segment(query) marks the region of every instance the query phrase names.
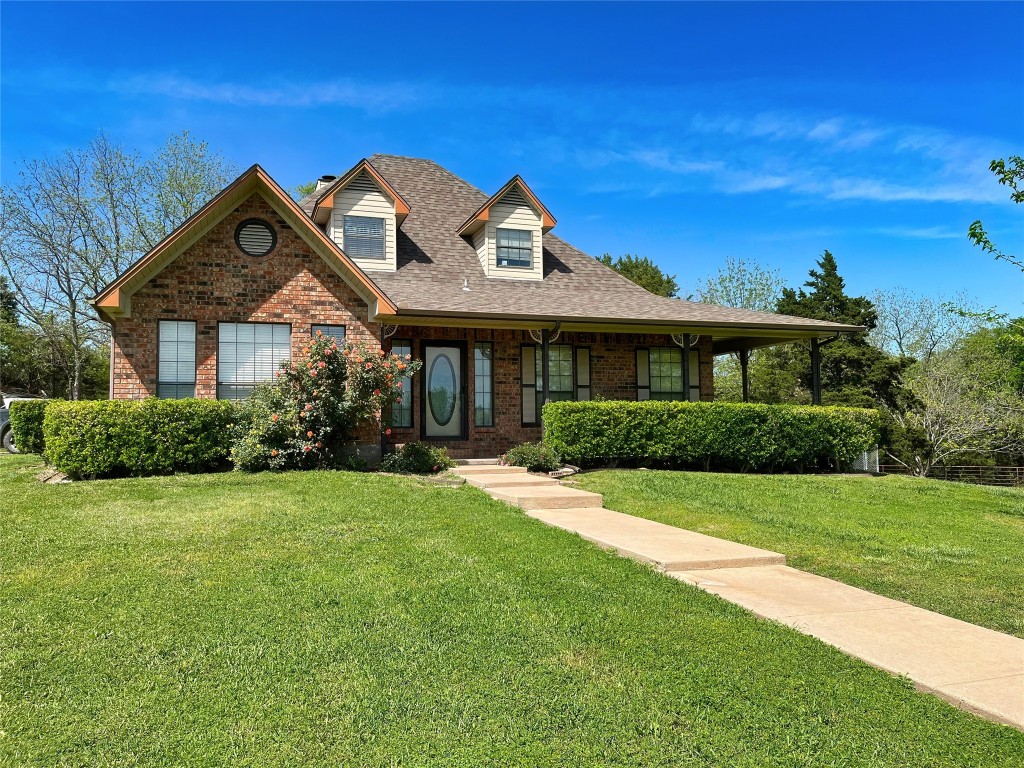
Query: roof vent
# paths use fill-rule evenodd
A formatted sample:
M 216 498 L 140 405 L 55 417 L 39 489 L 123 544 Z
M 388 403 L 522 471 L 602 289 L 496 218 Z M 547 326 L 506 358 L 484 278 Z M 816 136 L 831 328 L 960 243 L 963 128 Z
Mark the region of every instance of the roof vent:
M 330 186 L 338 177 L 334 175 L 324 175 L 319 178 L 316 183 L 316 187 L 315 191 L 319 191 L 324 188 Z

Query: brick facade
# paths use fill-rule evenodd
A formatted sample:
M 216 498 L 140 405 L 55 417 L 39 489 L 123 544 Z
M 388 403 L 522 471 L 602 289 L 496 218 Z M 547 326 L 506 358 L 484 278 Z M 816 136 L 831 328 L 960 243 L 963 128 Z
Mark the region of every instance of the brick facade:
M 313 323 L 346 325 L 347 338 L 380 346 L 381 326 L 368 320 L 368 305 L 307 245 L 263 199 L 255 194 L 132 296 L 131 317 L 115 321 L 112 338 L 111 395 L 115 398 L 141 398 L 157 394 L 158 320 L 188 320 L 196 322 L 196 397 L 214 398 L 217 392 L 218 322 L 267 322 L 291 324 L 292 356 L 299 355 Z M 494 456 L 515 444 L 540 439 L 540 427 L 522 425 L 520 349 L 533 341 L 526 331 L 413 327 L 400 327 L 391 338 L 412 340 L 414 358 L 422 359 L 423 341 L 460 340 L 467 344 L 467 439 L 439 443 L 450 447 L 456 457 Z M 636 348 L 640 346 L 673 346 L 670 336 L 593 333 L 563 333 L 557 342 L 591 349 L 592 397 L 636 400 Z M 494 344 L 494 427 L 477 427 L 473 422 L 473 343 L 484 340 Z M 253 217 L 269 221 L 277 231 L 278 241 L 272 254 L 258 259 L 246 255 L 235 245 L 234 232 L 239 222 Z M 713 400 L 713 363 L 710 337 L 701 337 L 696 347 L 700 353 L 701 399 Z M 421 381 L 413 381 L 413 429 L 395 429 L 390 440 L 397 444 L 421 438 Z M 366 444 L 373 445 L 375 436 L 365 435 Z

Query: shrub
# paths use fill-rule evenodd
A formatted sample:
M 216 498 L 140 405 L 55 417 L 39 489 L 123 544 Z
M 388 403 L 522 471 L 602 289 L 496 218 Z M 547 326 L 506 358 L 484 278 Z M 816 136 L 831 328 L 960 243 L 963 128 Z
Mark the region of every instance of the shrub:
M 531 472 L 550 472 L 559 468 L 562 463 L 559 453 L 549 445 L 543 442 L 524 443 L 514 447 L 498 459 L 500 464 L 514 466 L 525 467 Z
M 247 471 L 324 468 L 351 468 L 353 464 L 351 445 L 356 428 L 370 421 L 379 427 L 380 415 L 386 406 L 396 401 L 401 394 L 402 378 L 416 372 L 421 364 L 358 343 L 339 346 L 333 339 L 318 332 L 297 361 L 282 363 L 274 381 L 258 386 L 241 407 L 233 438 L 231 457 L 236 469 Z
M 144 400 L 53 402 L 45 409 L 44 434 L 47 458 L 56 468 L 73 477 L 141 476 L 177 472 L 198 472 L 214 470 L 225 466 L 229 454 L 235 409 L 231 402 L 193 399 L 169 400 L 149 398 Z
M 380 467 L 382 471 L 422 474 L 428 474 L 440 472 L 455 466 L 456 462 L 450 458 L 445 448 L 432 446 L 419 442 L 412 442 L 404 445 L 396 452 L 385 455 L 382 459 Z
M 567 461 L 590 467 L 613 462 L 745 471 L 796 471 L 839 468 L 879 442 L 879 416 L 875 410 L 836 407 L 657 401 L 632 402 L 609 401 L 605 402 L 560 402 L 544 405 L 545 440 Z
M 34 400 L 16 400 L 10 403 L 9 411 L 11 426 L 15 443 L 19 452 L 43 454 L 45 444 L 43 430 L 43 423 L 47 404 L 51 401 L 42 399 Z

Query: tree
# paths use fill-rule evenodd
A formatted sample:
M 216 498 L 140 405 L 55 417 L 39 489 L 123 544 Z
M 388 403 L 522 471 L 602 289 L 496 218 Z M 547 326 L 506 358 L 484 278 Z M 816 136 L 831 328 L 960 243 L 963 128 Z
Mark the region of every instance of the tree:
M 1007 186 L 1012 190 L 1010 197 L 1013 202 L 1018 204 L 1024 201 L 1024 158 L 1017 156 L 1011 156 L 1008 162 L 1001 159 L 993 160 L 990 164 L 989 170 L 996 175 L 1000 184 Z M 1024 270 L 1024 259 L 1001 252 L 991 241 L 980 220 L 976 220 L 969 226 L 968 237 L 972 243 L 986 252 L 993 254 L 996 260 L 1004 260 Z
M 769 312 L 773 311 L 779 300 L 785 285 L 780 273 L 776 270 L 763 268 L 756 262 L 728 256 L 724 267 L 720 268 L 715 275 L 706 277 L 697 287 L 697 295 L 700 301 L 724 306 Z
M 606 253 L 597 260 L 653 294 L 665 297 L 676 297 L 678 292 L 678 286 L 674 275 L 667 275 L 647 257 L 640 257 L 630 254 L 626 254 L 613 260 L 610 254 Z
M 701 302 L 759 311 L 773 312 L 785 285 L 778 270 L 766 269 L 756 262 L 728 256 L 724 267 L 719 268 L 716 274 L 705 277 L 697 286 L 697 296 Z M 742 378 L 739 353 L 715 357 L 716 399 L 728 401 L 742 401 Z M 749 364 L 755 365 L 759 355 L 757 350 L 750 353 Z
M 83 149 L 69 150 L 56 157 L 24 162 L 16 183 L 0 187 L 0 266 L 16 298 L 19 315 L 45 340 L 54 365 L 61 370 L 67 382 L 66 393 L 72 400 L 83 396 L 83 373 L 108 341 L 108 333 L 88 303 L 111 279 L 163 239 L 173 229 L 204 204 L 231 179 L 234 169 L 186 132 L 172 137 L 162 149 L 146 161 L 101 134 Z
M 296 185 L 291 192 L 291 196 L 297 201 L 299 201 L 315 192 L 317 187 L 317 181 L 314 180 L 306 183 Z
M 1021 392 L 1020 370 L 1024 360 L 1020 347 L 1000 345 L 1000 340 L 1007 335 L 1019 337 L 1020 324 L 1015 322 L 1016 329 L 981 329 L 960 340 L 951 348 L 940 351 L 914 365 L 905 375 L 909 396 L 901 407 L 890 409 L 887 454 L 919 476 L 925 476 L 934 464 L 942 464 L 964 455 L 1003 455 L 1024 451 L 1024 399 Z
M 0 274 L 0 323 L 5 323 L 13 325 L 18 325 L 17 308 L 17 300 L 15 294 L 10 288 L 9 283 L 5 275 Z
M 918 360 L 924 360 L 939 352 L 946 350 L 979 327 L 981 321 L 979 313 L 969 310 L 970 301 L 964 295 L 957 295 L 948 300 L 916 294 L 902 287 L 889 291 L 878 291 L 871 297 L 877 316 L 877 324 L 868 335 L 871 343 L 893 355 Z
M 896 404 L 901 398 L 900 373 L 910 364 L 909 360 L 892 356 L 869 343 L 867 333 L 843 336 L 824 347 L 821 352 L 821 374 L 822 400 L 824 404 L 869 407 Z M 875 307 L 868 298 L 849 296 L 833 255 L 827 249 L 817 263 L 818 269 L 809 269 L 809 279 L 800 290 L 784 289 L 776 308 L 777 313 L 866 327 L 869 332 L 876 327 L 878 319 Z M 798 344 L 768 349 L 760 362 L 776 391 L 758 390 L 758 395 L 768 402 L 806 401 L 809 397 L 812 375 L 809 353 Z

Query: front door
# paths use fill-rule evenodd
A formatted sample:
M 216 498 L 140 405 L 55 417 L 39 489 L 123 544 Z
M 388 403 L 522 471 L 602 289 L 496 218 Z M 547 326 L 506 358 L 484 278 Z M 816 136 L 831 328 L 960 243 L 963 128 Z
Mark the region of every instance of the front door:
M 464 363 L 464 347 L 450 342 L 424 344 L 423 393 L 422 397 L 424 434 L 425 438 L 442 439 L 464 439 L 465 418 Z

